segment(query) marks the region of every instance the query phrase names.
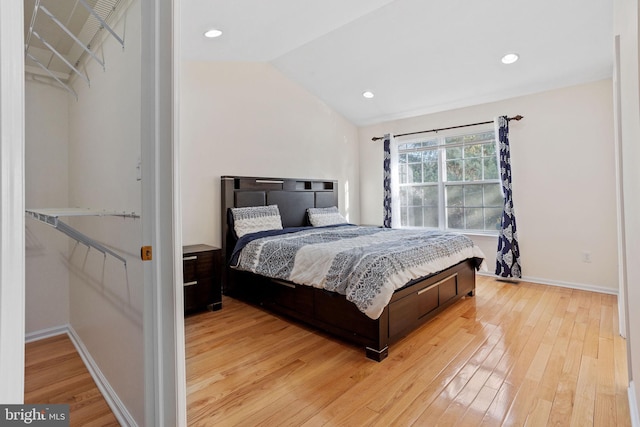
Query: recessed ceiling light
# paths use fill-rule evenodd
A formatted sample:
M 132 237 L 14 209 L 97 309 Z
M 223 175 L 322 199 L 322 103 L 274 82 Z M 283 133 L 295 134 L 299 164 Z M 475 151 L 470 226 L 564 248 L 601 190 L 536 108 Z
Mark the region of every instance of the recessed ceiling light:
M 367 91 L 363 92 L 362 96 L 368 99 L 370 99 L 374 97 L 374 94 L 370 91 Z
M 204 36 L 208 38 L 214 38 L 218 37 L 222 35 L 222 31 L 217 29 L 210 29 L 204 33 Z
M 515 62 L 519 59 L 519 55 L 515 53 L 508 53 L 502 57 L 501 62 L 505 64 L 511 64 Z

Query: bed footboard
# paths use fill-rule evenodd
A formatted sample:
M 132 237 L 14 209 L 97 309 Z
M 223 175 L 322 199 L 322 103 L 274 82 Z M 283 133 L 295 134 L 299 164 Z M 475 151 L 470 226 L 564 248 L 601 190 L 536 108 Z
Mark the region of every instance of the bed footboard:
M 378 319 L 371 319 L 360 311 L 342 295 L 324 290 L 266 278 L 243 272 L 229 271 L 230 282 L 226 289 L 230 295 L 262 306 L 270 310 L 298 320 L 365 348 L 366 358 L 380 362 L 389 355 L 389 346 L 399 340 L 460 299 L 468 295 L 473 295 L 475 288 L 475 260 L 466 260 L 446 270 L 406 286 L 396 291 L 389 304 Z

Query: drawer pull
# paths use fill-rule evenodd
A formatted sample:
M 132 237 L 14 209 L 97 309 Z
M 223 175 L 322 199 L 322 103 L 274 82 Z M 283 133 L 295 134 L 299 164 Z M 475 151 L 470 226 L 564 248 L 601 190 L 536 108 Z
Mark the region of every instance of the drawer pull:
M 290 288 L 295 289 L 296 287 L 294 284 L 290 283 L 275 279 L 272 279 L 272 282 Z
M 458 274 L 459 273 L 455 273 L 451 275 L 429 286 L 418 291 L 417 294 L 420 295 L 425 292 L 451 279 L 451 278 L 455 278 Z
M 260 179 L 256 179 L 255 182 L 259 184 L 282 184 L 285 182 L 282 180 L 272 180 Z
M 188 282 L 184 283 L 184 287 L 190 286 L 197 285 L 198 282 L 196 281 L 190 281 L 192 282 Z
M 184 257 L 183 256 L 183 261 L 188 261 L 197 260 L 197 255 L 192 256 Z

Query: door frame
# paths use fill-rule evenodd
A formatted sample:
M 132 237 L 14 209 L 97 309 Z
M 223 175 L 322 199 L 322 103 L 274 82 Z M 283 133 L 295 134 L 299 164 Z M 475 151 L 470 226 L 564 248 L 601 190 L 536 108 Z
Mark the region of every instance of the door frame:
M 0 183 L 2 202 L 0 209 L 0 382 L 0 402 L 7 404 L 20 404 L 24 402 L 24 356 L 25 334 L 25 236 L 24 197 L 24 142 L 25 136 L 24 121 L 24 65 L 23 0 L 3 0 L 0 5 Z
M 144 296 L 145 421 L 145 425 L 164 426 L 186 426 L 186 381 L 182 273 L 182 239 L 178 129 L 179 45 L 179 12 L 178 3 L 173 0 L 142 1 L 141 137 L 142 173 L 142 242 L 153 247 L 153 260 L 144 264 Z

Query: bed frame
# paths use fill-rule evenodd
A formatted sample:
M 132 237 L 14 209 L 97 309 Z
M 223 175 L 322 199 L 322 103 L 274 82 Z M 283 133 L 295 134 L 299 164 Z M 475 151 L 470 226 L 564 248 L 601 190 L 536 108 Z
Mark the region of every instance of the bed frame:
M 256 304 L 314 326 L 358 345 L 365 346 L 366 357 L 380 362 L 388 356 L 388 346 L 397 341 L 433 317 L 458 300 L 468 295 L 473 297 L 475 290 L 475 270 L 480 260 L 469 259 L 433 275 L 411 282 L 395 292 L 389 304 L 378 319 L 373 320 L 361 312 L 342 295 L 329 291 L 268 278 L 250 273 L 235 270 L 228 267 L 228 260 L 235 244 L 235 237 L 228 224 L 228 213 L 230 208 L 278 204 L 284 227 L 308 225 L 306 211 L 308 207 L 325 207 L 338 206 L 338 182 L 330 180 L 263 178 L 236 176 L 221 176 L 222 204 L 221 217 L 224 265 L 222 289 L 224 294 Z

